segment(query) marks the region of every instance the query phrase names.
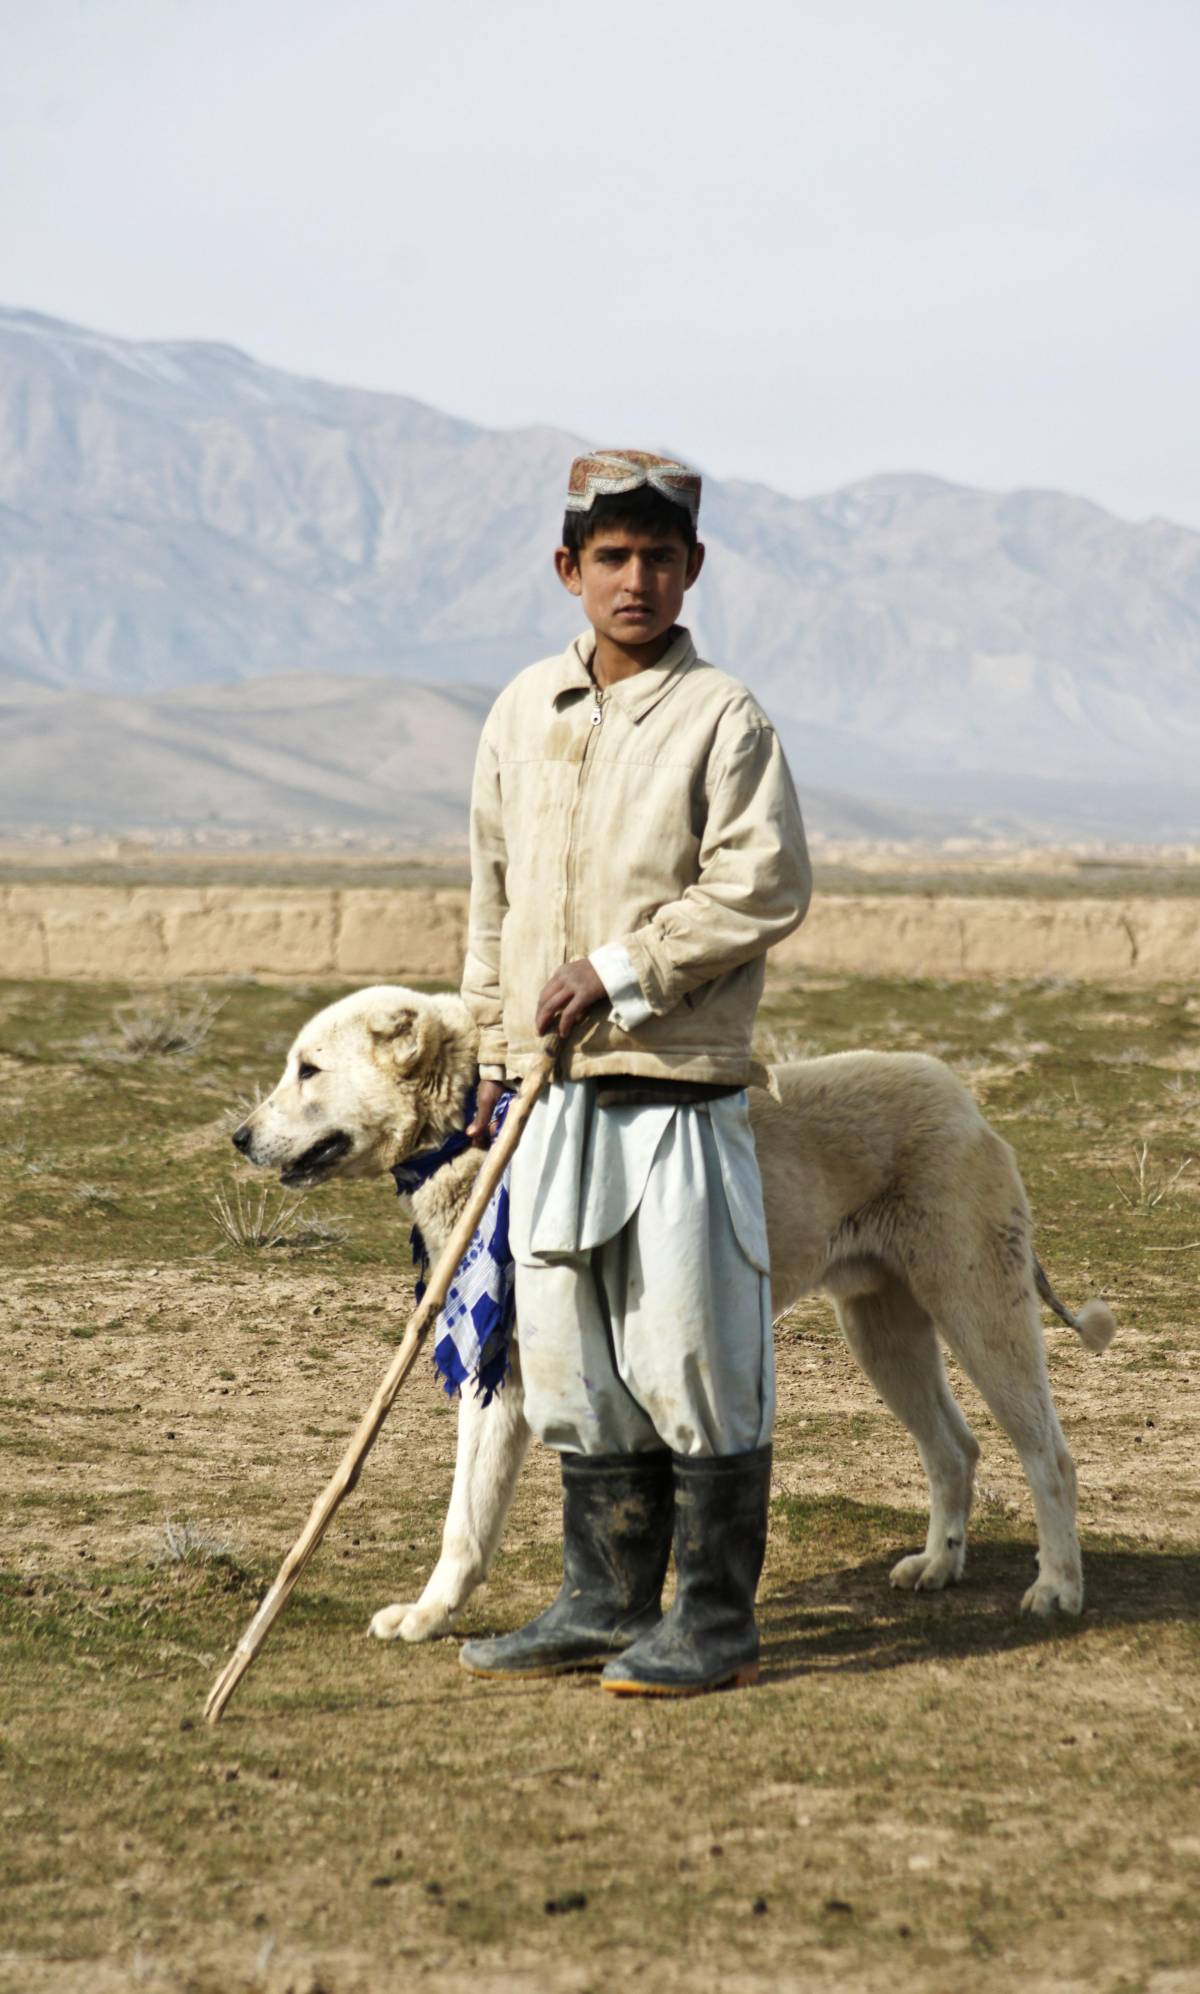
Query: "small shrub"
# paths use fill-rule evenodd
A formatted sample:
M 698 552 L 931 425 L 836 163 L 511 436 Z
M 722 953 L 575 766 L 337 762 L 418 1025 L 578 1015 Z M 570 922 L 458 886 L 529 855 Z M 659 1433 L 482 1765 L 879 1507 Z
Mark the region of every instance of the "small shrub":
M 1058 1105 L 1058 1119 L 1068 1120 L 1080 1131 L 1106 1131 L 1110 1124 L 1110 1117 L 1086 1101 L 1081 1093 L 1078 1078 L 1072 1078 L 1070 1099 L 1052 1086 L 1047 1089 L 1048 1093 Z
M 1169 1177 L 1162 1171 L 1152 1172 L 1149 1159 L 1149 1146 L 1145 1141 L 1133 1148 L 1133 1166 L 1129 1174 L 1128 1184 L 1123 1184 L 1111 1168 L 1107 1172 L 1127 1209 L 1146 1215 L 1152 1214 L 1162 1205 L 1168 1194 L 1190 1168 L 1195 1159 L 1189 1155 Z
M 260 1106 L 266 1095 L 262 1085 L 258 1084 L 251 1095 L 244 1095 L 235 1103 L 224 1111 L 220 1119 L 220 1127 L 230 1135 Z
M 1164 1091 L 1172 1110 L 1186 1118 L 1193 1118 L 1200 1113 L 1200 1091 L 1193 1076 L 1181 1073 L 1174 1075 L 1164 1083 Z
M 1055 1049 L 1049 1042 L 1026 1037 L 1021 1031 L 1008 1039 L 994 1041 L 992 1047 L 993 1052 L 1012 1064 L 1017 1069 L 1024 1069 L 1032 1059 L 1052 1054 Z
M 256 1196 L 235 1180 L 229 1194 L 217 1193 L 208 1209 L 226 1243 L 240 1250 L 253 1250 L 289 1243 L 297 1222 L 300 1200 L 284 1198 L 276 1200 L 272 1191 L 265 1187 Z
M 214 1592 L 239 1596 L 257 1596 L 262 1588 L 254 1573 L 240 1562 L 229 1541 L 199 1524 L 169 1520 L 159 1530 L 148 1562 L 152 1570 L 168 1575 L 173 1588 L 180 1587 L 187 1596 L 203 1597 Z M 146 1604 L 153 1611 L 156 1603 L 152 1600 Z
M 268 1187 L 256 1192 L 246 1189 L 235 1178 L 229 1194 L 218 1193 L 208 1208 L 225 1242 L 240 1250 L 280 1247 L 302 1250 L 314 1250 L 343 1244 L 351 1237 L 350 1228 L 341 1221 L 302 1213 L 300 1199 L 278 1198 Z
M 215 1562 L 230 1562 L 234 1555 L 229 1542 L 196 1523 L 168 1520 L 160 1528 L 150 1560 L 154 1566 L 184 1564 L 194 1566 Z
M 344 1244 L 351 1238 L 351 1229 L 345 1222 L 305 1214 L 297 1217 L 285 1243 L 291 1248 L 313 1249 Z
M 190 996 L 180 992 L 170 992 L 163 996 L 133 999 L 117 1008 L 114 1018 L 118 1036 L 117 1053 L 133 1060 L 155 1055 L 190 1056 L 203 1046 L 223 1005 L 223 1000 L 216 1000 L 203 991 Z
M 25 1138 L 18 1138 L 0 1146 L 0 1154 L 18 1174 L 28 1177 L 35 1177 L 56 1174 L 56 1165 L 33 1152 Z
M 113 1201 L 110 1193 L 101 1187 L 89 1182 L 81 1182 L 70 1187 L 67 1196 L 74 1205 L 83 1210 L 91 1208 L 109 1208 Z

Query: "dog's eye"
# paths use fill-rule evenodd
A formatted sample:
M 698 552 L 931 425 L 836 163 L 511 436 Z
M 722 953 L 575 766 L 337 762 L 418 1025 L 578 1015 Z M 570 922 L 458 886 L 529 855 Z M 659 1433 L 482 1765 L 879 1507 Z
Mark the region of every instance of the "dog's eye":
M 320 1070 L 309 1062 L 303 1060 L 298 1067 L 298 1079 L 303 1082 L 317 1075 Z

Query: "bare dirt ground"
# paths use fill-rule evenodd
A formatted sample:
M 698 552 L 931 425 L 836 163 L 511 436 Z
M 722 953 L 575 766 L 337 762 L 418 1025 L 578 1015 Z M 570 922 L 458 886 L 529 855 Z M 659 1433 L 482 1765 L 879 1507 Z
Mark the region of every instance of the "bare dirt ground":
M 291 1245 L 220 1251 L 210 1200 L 231 1182 L 230 1110 L 273 1075 L 293 1029 L 330 991 L 230 986 L 192 1051 L 135 1053 L 121 988 L 0 985 L 3 1446 L 0 1607 L 4 1660 L 0 1988 L 368 1994 L 381 1989 L 605 1989 L 1054 1990 L 1178 1994 L 1200 1986 L 1200 1535 L 1196 1510 L 1200 1391 L 1194 1303 L 1200 1256 L 1200 1005 L 1191 992 L 815 979 L 774 987 L 763 1017 L 763 1048 L 777 1058 L 860 1043 L 935 1050 L 965 1076 L 1018 1154 L 1036 1207 L 1040 1253 L 1065 1299 L 1105 1292 L 1122 1326 L 1110 1353 L 1090 1359 L 1057 1324 L 1046 1329 L 1054 1391 L 1079 1470 L 1089 1606 L 1080 1622 L 1033 1626 L 1015 1611 L 1032 1569 L 1031 1508 L 1016 1459 L 966 1384 L 955 1385 L 985 1448 L 966 1581 L 952 1594 L 921 1598 L 888 1590 L 889 1565 L 923 1538 L 923 1479 L 910 1444 L 845 1353 L 825 1305 L 807 1302 L 780 1327 L 776 1493 L 762 1604 L 766 1667 L 760 1689 L 667 1707 L 610 1701 L 587 1676 L 497 1688 L 465 1677 L 452 1640 L 421 1649 L 378 1646 L 363 1635 L 376 1606 L 416 1594 L 435 1558 L 453 1460 L 453 1410 L 424 1371 L 403 1394 L 361 1481 L 219 1729 L 203 1726 L 202 1700 L 378 1379 L 412 1299 L 403 1221 L 388 1186 L 345 1187 L 306 1200 Z M 464 1614 L 464 1632 L 515 1625 L 554 1589 L 558 1558 L 556 1464 L 540 1453 L 526 1472 L 493 1583 Z

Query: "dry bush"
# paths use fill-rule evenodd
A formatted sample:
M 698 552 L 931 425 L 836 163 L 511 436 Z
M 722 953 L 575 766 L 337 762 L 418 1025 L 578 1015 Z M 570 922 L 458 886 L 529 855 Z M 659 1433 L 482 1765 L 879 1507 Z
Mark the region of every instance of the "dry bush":
M 1067 1123 L 1081 1131 L 1102 1133 L 1108 1129 L 1111 1123 L 1111 1118 L 1085 1099 L 1081 1092 L 1077 1078 L 1072 1076 L 1069 1097 L 1052 1086 L 1046 1090 L 1057 1107 L 1051 1111 L 1054 1118 Z
M 1171 1109 L 1188 1120 L 1200 1115 L 1200 1091 L 1193 1076 L 1178 1072 L 1164 1083 L 1164 1092 Z
M 114 1020 L 118 1036 L 117 1055 L 135 1059 L 156 1055 L 188 1056 L 198 1051 L 206 1041 L 224 1003 L 203 991 L 190 995 L 175 990 L 162 996 L 133 998 L 116 1009 Z
M 184 1565 L 195 1566 L 213 1562 L 230 1562 L 234 1556 L 231 1544 L 202 1526 L 189 1522 L 167 1520 L 159 1531 L 150 1560 L 151 1565 Z
M 257 1083 L 252 1094 L 243 1095 L 232 1105 L 223 1112 L 219 1119 L 220 1127 L 231 1135 L 262 1103 L 268 1096 L 261 1083 Z
M 7 1161 L 15 1172 L 26 1177 L 34 1178 L 58 1173 L 56 1164 L 40 1156 L 30 1148 L 28 1140 L 22 1137 L 0 1146 L 0 1157 Z
M 158 1533 L 148 1561 L 151 1570 L 167 1578 L 173 1591 L 178 1588 L 194 1601 L 217 1595 L 232 1595 L 239 1599 L 259 1596 L 262 1582 L 239 1558 L 228 1539 L 196 1523 L 167 1520 Z
M 341 1220 L 323 1218 L 315 1215 L 302 1214 L 296 1217 L 293 1227 L 285 1243 L 293 1249 L 317 1249 L 346 1243 L 351 1237 L 351 1228 Z
M 1195 1159 L 1189 1155 L 1168 1177 L 1163 1169 L 1151 1168 L 1148 1143 L 1144 1142 L 1133 1147 L 1133 1165 L 1130 1171 L 1128 1185 L 1123 1184 L 1111 1168 L 1107 1172 L 1127 1209 L 1146 1215 L 1154 1213 L 1163 1203 L 1169 1193 L 1189 1169 Z
M 247 1190 L 235 1179 L 228 1194 L 219 1192 L 207 1207 L 226 1243 L 241 1251 L 251 1251 L 263 1248 L 317 1249 L 343 1244 L 350 1238 L 350 1229 L 343 1221 L 302 1213 L 299 1198 L 276 1197 L 271 1189 Z
M 108 1208 L 114 1201 L 111 1191 L 87 1181 L 74 1184 L 67 1190 L 67 1198 L 77 1207 L 84 1210 L 91 1208 Z
M 217 1193 L 208 1209 L 226 1243 L 240 1250 L 252 1250 L 286 1244 L 298 1218 L 299 1199 L 277 1199 L 268 1187 L 257 1192 L 246 1191 L 235 1179 L 229 1193 Z
M 996 1054 L 1013 1064 L 1014 1069 L 1026 1069 L 1031 1060 L 1051 1054 L 1056 1050 L 1050 1042 L 1029 1037 L 1019 1028 L 1009 1039 L 993 1041 L 991 1050 Z

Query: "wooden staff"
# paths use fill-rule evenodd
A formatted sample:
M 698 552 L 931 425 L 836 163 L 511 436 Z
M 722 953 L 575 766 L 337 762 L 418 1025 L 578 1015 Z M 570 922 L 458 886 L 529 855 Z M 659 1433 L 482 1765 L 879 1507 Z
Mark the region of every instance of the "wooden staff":
M 475 1179 L 462 1214 L 432 1272 L 422 1301 L 409 1321 L 403 1340 L 329 1483 L 315 1501 L 305 1527 L 284 1560 L 273 1583 L 208 1696 L 204 1714 L 214 1725 L 265 1641 L 302 1571 L 316 1550 L 342 1500 L 354 1488 L 366 1458 L 401 1387 L 411 1371 L 433 1320 L 440 1313 L 452 1282 L 535 1103 L 552 1074 L 559 1049 L 558 1038 L 550 1038 L 536 1065 L 529 1071 Z

